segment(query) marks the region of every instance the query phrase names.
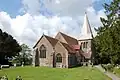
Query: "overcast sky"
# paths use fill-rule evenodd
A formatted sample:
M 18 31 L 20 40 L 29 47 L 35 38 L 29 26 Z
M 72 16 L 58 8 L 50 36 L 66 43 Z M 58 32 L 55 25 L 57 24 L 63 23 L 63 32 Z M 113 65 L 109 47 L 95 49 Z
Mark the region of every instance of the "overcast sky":
M 55 36 L 59 30 L 60 31 L 61 31 L 78 39 L 79 39 L 82 25 L 83 25 L 83 20 L 84 14 L 86 11 L 90 22 L 90 24 L 93 32 L 95 35 L 94 28 L 100 27 L 99 26 L 101 25 L 100 21 L 100 17 L 105 17 L 104 10 L 102 6 L 103 3 L 110 3 L 111 0 L 0 0 L 0 28 L 4 31 L 8 32 L 10 34 L 20 43 L 24 43 L 30 46 L 30 47 L 34 47 L 33 46 L 41 36 L 43 33 L 50 36 Z

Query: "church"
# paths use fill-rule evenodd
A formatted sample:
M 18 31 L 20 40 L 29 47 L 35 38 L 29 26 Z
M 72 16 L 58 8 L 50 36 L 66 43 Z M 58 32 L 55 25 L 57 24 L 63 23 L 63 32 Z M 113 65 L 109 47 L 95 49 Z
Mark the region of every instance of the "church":
M 87 15 L 86 13 L 85 13 L 83 26 L 81 30 L 81 35 L 79 39 L 75 39 L 75 38 L 61 32 L 58 32 L 54 38 L 46 35 L 44 33 L 41 37 L 36 43 L 33 48 L 34 49 L 33 54 L 33 65 L 36 66 L 44 66 L 60 68 L 68 68 L 76 66 L 82 64 L 82 65 L 86 63 L 89 64 L 95 63 L 94 62 L 94 50 L 92 42 L 93 36 L 92 32 Z

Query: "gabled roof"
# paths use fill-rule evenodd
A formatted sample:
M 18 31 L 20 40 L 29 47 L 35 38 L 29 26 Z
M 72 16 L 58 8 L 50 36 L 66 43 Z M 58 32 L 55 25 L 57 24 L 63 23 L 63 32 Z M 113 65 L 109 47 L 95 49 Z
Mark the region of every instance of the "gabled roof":
M 42 36 L 37 42 L 33 48 L 35 48 L 40 41 L 43 37 L 43 36 L 46 37 L 46 38 L 54 48 L 55 44 L 59 41 L 58 40 L 49 36 L 47 36 L 43 34 Z
M 74 43 L 74 45 L 78 44 L 78 43 L 77 39 L 74 38 L 65 34 L 61 32 L 59 32 L 64 38 L 69 45 L 73 45 Z
M 45 34 L 45 36 L 49 42 L 50 42 L 53 47 L 55 46 L 58 41 L 58 40 L 49 36 L 46 36 Z
M 60 42 L 68 52 L 73 53 L 75 53 L 75 50 L 69 45 L 65 43 L 61 42 Z

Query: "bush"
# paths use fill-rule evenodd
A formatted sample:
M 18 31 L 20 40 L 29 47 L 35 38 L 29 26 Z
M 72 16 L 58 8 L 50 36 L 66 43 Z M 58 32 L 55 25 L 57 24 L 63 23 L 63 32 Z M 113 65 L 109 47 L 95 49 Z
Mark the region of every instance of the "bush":
M 113 72 L 114 66 L 111 64 L 107 65 L 108 72 L 109 71 Z
M 100 65 L 106 70 L 104 71 L 109 71 L 113 72 L 114 67 L 115 66 L 111 64 L 103 65 L 105 64 Z
M 8 80 L 8 78 L 5 74 L 5 76 L 0 77 L 0 80 Z

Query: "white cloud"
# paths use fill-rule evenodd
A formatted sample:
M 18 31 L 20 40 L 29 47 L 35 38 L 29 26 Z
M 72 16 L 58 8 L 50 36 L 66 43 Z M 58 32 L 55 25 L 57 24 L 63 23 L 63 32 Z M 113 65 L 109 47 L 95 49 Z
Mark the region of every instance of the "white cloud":
M 48 12 L 55 14 L 55 15 L 58 14 L 60 16 L 69 16 L 76 17 L 80 15 L 82 15 L 83 17 L 85 10 L 86 12 L 86 9 L 94 4 L 94 2 L 98 1 L 100 0 L 22 0 L 23 7 L 20 9 L 20 11 L 27 12 L 33 15 L 39 14 L 40 12 L 43 13 L 48 13 L 46 12 L 50 13 Z
M 16 36 L 20 36 L 23 32 L 23 31 L 28 24 L 28 22 L 31 17 L 29 14 L 26 14 L 22 16 L 17 15 L 19 16 L 16 16 L 16 18 L 13 18 L 11 21 L 11 27 L 14 32 L 15 35 L 16 33 Z
M 69 16 L 76 17 L 80 15 L 83 15 L 87 8 L 91 6 L 96 0 L 49 0 L 51 1 L 47 0 L 43 0 L 44 6 L 50 11 L 55 14 L 59 14 L 59 16 Z
M 3 30 L 8 32 L 14 36 L 19 42 L 23 42 L 29 44 L 27 45 L 33 46 L 33 45 L 38 38 L 40 38 L 40 37 L 43 33 L 44 32 L 46 34 L 48 34 L 52 36 L 56 34 L 56 33 L 59 29 L 58 30 L 58 26 L 64 29 L 66 26 L 64 28 L 64 24 L 62 23 L 60 18 L 56 16 L 52 17 L 53 18 L 48 18 L 44 16 L 40 15 L 36 15 L 32 16 L 30 14 L 26 13 L 25 15 L 21 16 L 17 15 L 19 16 L 16 16 L 16 18 L 12 18 L 5 12 L 0 12 L 0 22 L 1 24 L 0 28 L 4 29 Z
M 12 20 L 10 16 L 10 15 L 5 12 L 0 12 L 0 28 L 4 31 L 8 32 L 8 33 L 13 35 L 14 34 L 12 29 L 11 26 L 11 20 Z
M 47 17 L 39 13 L 40 8 L 39 4 L 40 6 L 39 0 L 22 0 L 23 4 L 24 4 L 23 8 L 26 9 L 27 13 L 26 11 L 25 14 L 21 16 L 19 15 L 14 18 L 11 18 L 9 14 L 6 13 L 8 12 L 0 12 L 0 28 L 1 28 L 5 31 L 9 32 L 11 34 L 21 43 L 25 43 L 32 47 L 41 36 L 43 33 L 48 34 L 51 36 L 57 35 L 56 34 L 59 30 L 77 38 L 81 37 L 80 36 L 80 30 L 83 23 L 83 17 L 84 17 L 83 13 L 84 13 L 86 9 L 88 13 L 88 17 L 93 31 L 94 26 L 95 27 L 99 27 L 101 24 L 99 18 L 99 17 L 103 16 L 103 17 L 105 16 L 103 10 L 96 12 L 93 7 L 88 7 L 89 3 L 90 4 L 94 2 L 91 0 L 70 0 L 72 1 L 66 0 L 57 0 L 56 3 L 50 2 L 52 3 L 50 3 L 46 2 L 46 6 L 47 4 L 49 5 L 45 7 L 49 7 L 51 4 L 55 4 L 54 5 L 50 7 L 52 8 L 47 8 L 53 11 L 56 14 L 60 13 L 61 16 L 57 16 Z M 62 9 L 62 12 L 59 12 L 60 9 Z M 93 32 L 94 34 L 96 33 L 94 32 Z M 56 0 L 52 0 L 54 1 Z

